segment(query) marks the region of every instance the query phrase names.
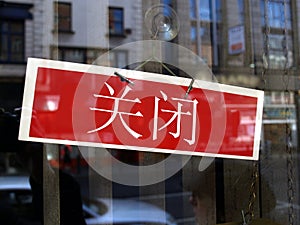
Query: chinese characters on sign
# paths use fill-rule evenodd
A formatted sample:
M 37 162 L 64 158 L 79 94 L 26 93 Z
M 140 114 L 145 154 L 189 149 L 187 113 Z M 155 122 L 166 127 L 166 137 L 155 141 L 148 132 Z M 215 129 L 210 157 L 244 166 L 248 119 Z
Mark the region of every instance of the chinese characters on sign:
M 190 79 L 177 77 L 170 79 L 163 75 L 127 70 L 121 70 L 134 84 L 130 84 L 120 81 L 119 77 L 113 75 L 116 69 L 112 68 L 36 59 L 30 59 L 28 63 L 23 108 L 33 110 L 23 110 L 21 120 L 20 139 L 33 141 L 101 147 L 183 154 L 202 155 L 231 158 L 252 159 L 257 159 L 259 147 L 263 92 L 196 80 L 190 93 L 186 95 Z
M 196 115 L 197 111 L 196 109 L 198 101 L 196 99 L 192 100 L 182 99 L 176 98 L 172 98 L 173 101 L 177 101 L 177 110 L 175 111 L 170 110 L 166 109 L 162 109 L 159 111 L 173 114 L 169 121 L 159 128 L 158 127 L 158 120 L 159 102 L 161 99 L 155 96 L 154 100 L 155 102 L 153 116 L 153 134 L 152 136 L 153 140 L 157 140 L 158 131 L 162 130 L 168 126 L 176 119 L 176 132 L 169 132 L 174 138 L 178 138 L 180 135 L 181 123 L 181 119 L 182 115 L 192 116 L 192 122 L 190 126 L 192 130 L 192 140 L 184 139 L 189 145 L 195 144 L 196 126 Z M 114 93 L 114 89 L 110 85 L 105 82 L 104 84 L 108 89 L 111 96 L 106 96 L 102 95 L 94 94 L 95 97 L 100 98 L 105 98 L 114 100 L 113 110 L 96 108 L 92 107 L 91 106 L 90 110 L 95 111 L 106 112 L 111 113 L 111 116 L 107 122 L 101 126 L 95 129 L 88 131 L 88 133 L 97 132 L 103 129 L 112 123 L 118 114 L 123 126 L 133 137 L 137 139 L 143 135 L 138 133 L 131 129 L 128 125 L 124 120 L 122 115 L 126 115 L 143 117 L 140 111 L 135 113 L 125 112 L 118 112 L 120 102 L 137 103 L 141 103 L 141 100 L 137 98 L 133 99 L 124 99 L 125 95 L 132 89 L 128 86 L 126 86 L 120 98 L 112 97 Z M 193 113 L 188 112 L 182 112 L 182 108 L 183 104 L 182 103 L 193 103 Z M 160 91 L 164 101 L 168 101 L 168 96 L 162 91 Z

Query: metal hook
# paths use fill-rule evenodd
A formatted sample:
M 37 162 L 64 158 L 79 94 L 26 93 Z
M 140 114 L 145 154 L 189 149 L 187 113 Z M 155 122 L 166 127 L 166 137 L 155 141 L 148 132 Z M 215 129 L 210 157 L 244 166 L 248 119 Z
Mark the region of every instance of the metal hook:
M 189 97 L 188 96 L 188 95 L 193 88 L 193 84 L 195 80 L 193 79 L 192 79 L 187 90 L 185 94 L 185 98 Z
M 133 82 L 124 76 L 117 72 L 114 72 L 114 74 L 118 76 L 120 78 L 121 82 L 126 82 L 130 84 L 134 85 L 134 82 Z

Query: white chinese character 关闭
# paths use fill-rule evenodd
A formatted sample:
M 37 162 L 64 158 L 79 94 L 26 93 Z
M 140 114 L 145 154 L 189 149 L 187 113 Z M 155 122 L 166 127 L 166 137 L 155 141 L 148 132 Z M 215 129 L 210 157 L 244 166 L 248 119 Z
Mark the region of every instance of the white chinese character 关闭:
M 95 129 L 88 131 L 88 133 L 91 133 L 99 131 L 110 125 L 115 119 L 117 115 L 118 115 L 124 127 L 131 135 L 137 139 L 138 138 L 142 136 L 142 135 L 131 129 L 125 121 L 124 122 L 123 115 L 126 115 L 142 117 L 144 117 L 143 116 L 140 111 L 136 112 L 137 113 L 124 112 L 120 112 L 119 109 L 119 105 L 121 101 L 124 102 L 141 103 L 140 99 L 136 98 L 137 99 L 128 99 L 124 98 L 129 91 L 132 90 L 129 86 L 126 86 L 125 89 L 120 98 L 114 97 L 113 98 L 114 90 L 109 84 L 105 82 L 105 84 L 108 89 L 111 96 L 102 95 L 94 94 L 95 97 L 100 98 L 105 98 L 114 100 L 114 106 L 112 110 L 99 108 L 91 107 L 90 110 L 94 111 L 107 112 L 112 113 L 110 118 L 106 123 L 99 127 Z
M 156 97 L 155 98 L 154 115 L 153 136 L 153 140 L 156 140 L 158 131 L 159 131 L 166 128 L 167 127 L 177 118 L 176 123 L 176 132 L 169 132 L 174 138 L 178 138 L 180 136 L 181 126 L 182 115 L 192 116 L 192 124 L 191 128 L 192 130 L 191 135 L 191 139 L 188 139 L 184 138 L 185 141 L 190 145 L 194 144 L 195 142 L 196 130 L 196 126 L 197 106 L 198 102 L 196 99 L 192 100 L 176 98 L 171 98 L 172 100 L 177 101 L 177 110 L 175 111 L 173 110 L 161 109 L 161 112 L 172 113 L 173 115 L 169 120 L 169 121 L 159 128 L 158 127 L 158 120 L 159 104 L 160 98 Z M 185 112 L 182 112 L 182 109 L 183 103 L 189 103 L 193 105 L 193 109 L 192 113 L 189 111 Z M 164 101 L 167 101 L 168 97 L 167 96 L 164 92 L 160 91 L 163 97 Z

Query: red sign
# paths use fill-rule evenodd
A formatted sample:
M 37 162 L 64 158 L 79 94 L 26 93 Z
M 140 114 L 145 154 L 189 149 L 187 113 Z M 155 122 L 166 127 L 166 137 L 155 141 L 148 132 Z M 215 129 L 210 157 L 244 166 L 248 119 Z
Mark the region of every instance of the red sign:
M 263 105 L 263 92 L 256 90 L 224 85 L 216 83 L 197 80 L 194 81 L 191 91 L 187 92 L 191 83 L 191 79 L 108 67 L 104 67 L 30 58 L 27 65 L 24 99 L 19 137 L 22 140 L 99 147 L 182 154 L 245 159 L 258 159 Z M 127 83 L 124 78 L 128 78 Z

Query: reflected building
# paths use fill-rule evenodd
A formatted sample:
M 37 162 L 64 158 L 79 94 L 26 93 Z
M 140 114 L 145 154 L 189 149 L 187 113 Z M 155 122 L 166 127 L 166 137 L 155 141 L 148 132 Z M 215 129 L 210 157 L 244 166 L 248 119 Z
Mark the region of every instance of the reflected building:
M 134 49 L 128 43 L 145 40 L 153 40 L 153 35 L 145 25 L 145 16 L 147 11 L 156 4 L 164 4 L 173 8 L 179 18 L 180 28 L 177 36 L 169 42 L 186 48 L 201 58 L 211 70 L 219 83 L 265 90 L 264 111 L 260 167 L 260 174 L 272 189 L 279 202 L 288 202 L 292 196 L 295 204 L 299 204 L 299 180 L 297 155 L 299 134 L 299 67 L 299 32 L 300 0 L 225 0 L 132 0 L 128 1 L 108 0 L 89 0 L 88 5 L 85 1 L 23 0 L 0 0 L 0 106 L 10 111 L 21 105 L 27 57 L 35 57 L 90 64 L 98 64 L 120 68 L 136 68 L 135 56 L 144 53 L 138 49 Z M 233 193 L 237 194 L 241 187 L 251 187 L 252 163 L 246 161 L 245 184 L 239 185 L 234 182 L 241 176 L 232 172 L 238 168 L 235 160 L 221 160 L 219 169 L 225 175 L 231 173 L 231 178 L 217 177 L 216 192 L 221 193 L 215 196 L 216 203 L 218 210 L 212 209 L 212 223 L 239 219 L 241 209 L 245 209 L 249 195 L 245 194 L 243 201 L 237 202 Z M 284 224 L 288 223 L 286 215 L 291 212 L 289 206 L 276 211 L 268 205 L 267 191 L 262 184 L 258 189 L 260 202 L 255 205 L 256 213 Z M 179 64 L 193 63 L 178 51 L 164 52 L 166 58 L 176 58 Z M 156 63 L 150 63 L 143 66 L 143 70 L 151 72 L 170 73 Z M 109 50 L 113 50 L 105 58 L 97 59 Z M 295 225 L 299 220 L 299 212 L 295 211 Z M 155 161 L 162 156 L 154 156 L 146 159 Z M 153 190 L 142 190 L 143 194 L 152 194 Z M 161 184 L 159 193 L 164 193 L 164 184 Z M 178 74 L 186 76 L 183 72 L 172 68 Z M 158 201 L 161 206 L 165 206 L 165 201 Z M 45 79 L 45 89 L 50 81 Z M 136 160 L 144 160 L 140 154 Z M 289 173 L 291 165 L 293 173 Z M 293 181 L 287 179 L 292 177 Z

